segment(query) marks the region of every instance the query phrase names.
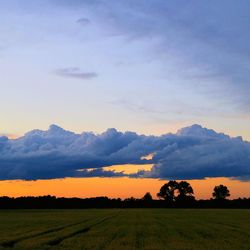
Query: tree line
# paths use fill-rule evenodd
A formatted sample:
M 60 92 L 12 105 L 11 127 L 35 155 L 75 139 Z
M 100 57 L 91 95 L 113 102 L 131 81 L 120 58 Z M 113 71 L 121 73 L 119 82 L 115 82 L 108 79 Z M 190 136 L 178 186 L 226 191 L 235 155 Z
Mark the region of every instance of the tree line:
M 0 198 L 0 209 L 19 208 L 28 208 L 33 209 L 40 208 L 44 208 L 48 209 L 53 208 L 250 208 L 250 198 L 240 198 L 232 200 L 226 199 L 231 195 L 227 187 L 223 185 L 215 186 L 212 194 L 212 198 L 207 200 L 195 200 L 194 193 L 192 186 L 188 182 L 184 181 L 178 182 L 173 179 L 162 186 L 157 194 L 158 199 L 153 199 L 151 194 L 148 191 L 142 198 L 138 199 L 133 197 L 127 198 L 123 200 L 119 198 L 113 199 L 106 197 L 80 198 L 58 198 L 54 196 L 22 197 L 13 198 L 5 196 Z

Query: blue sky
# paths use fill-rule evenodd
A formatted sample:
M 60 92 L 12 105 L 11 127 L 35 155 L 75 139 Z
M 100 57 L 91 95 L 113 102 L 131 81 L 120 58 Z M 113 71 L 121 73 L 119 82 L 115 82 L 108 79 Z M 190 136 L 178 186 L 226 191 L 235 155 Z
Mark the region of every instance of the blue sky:
M 233 136 L 241 135 L 250 141 L 250 82 L 250 28 L 250 1 L 169 1 L 157 0 L 139 1 L 121 0 L 97 1 L 68 1 L 64 0 L 38 1 L 5 0 L 0 2 L 0 110 L 1 114 L 0 133 L 22 134 L 34 128 L 44 129 L 54 123 L 74 131 L 103 131 L 112 126 L 122 131 L 129 130 L 147 134 L 162 134 L 195 123 L 224 132 Z

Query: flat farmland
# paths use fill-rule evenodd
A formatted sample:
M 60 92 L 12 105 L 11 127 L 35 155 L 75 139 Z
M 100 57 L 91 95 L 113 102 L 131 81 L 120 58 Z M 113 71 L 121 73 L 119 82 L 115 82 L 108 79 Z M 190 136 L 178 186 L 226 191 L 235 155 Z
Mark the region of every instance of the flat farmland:
M 250 210 L 230 209 L 116 209 L 52 210 L 0 210 L 0 249 L 116 249 L 120 250 L 125 249 L 224 249 L 250 249 Z

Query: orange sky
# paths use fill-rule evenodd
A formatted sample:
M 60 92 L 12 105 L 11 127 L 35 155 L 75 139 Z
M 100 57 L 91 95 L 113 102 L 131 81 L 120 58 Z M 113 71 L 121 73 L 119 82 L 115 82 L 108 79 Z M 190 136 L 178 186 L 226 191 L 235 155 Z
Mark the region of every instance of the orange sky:
M 0 181 L 0 196 L 6 195 L 12 197 L 32 195 L 30 196 L 47 195 L 54 195 L 60 197 L 93 197 L 98 196 L 119 197 L 124 198 L 133 196 L 140 198 L 148 191 L 155 197 L 161 186 L 166 182 L 165 180 L 147 179 L 136 179 L 124 177 L 114 178 L 105 178 L 95 177 L 93 178 L 70 178 L 51 180 L 25 181 Z M 231 194 L 231 198 L 246 197 L 250 197 L 250 182 L 242 182 L 225 178 L 211 178 L 204 180 L 189 180 L 194 190 L 196 198 L 210 198 L 214 185 L 225 184 L 229 189 Z

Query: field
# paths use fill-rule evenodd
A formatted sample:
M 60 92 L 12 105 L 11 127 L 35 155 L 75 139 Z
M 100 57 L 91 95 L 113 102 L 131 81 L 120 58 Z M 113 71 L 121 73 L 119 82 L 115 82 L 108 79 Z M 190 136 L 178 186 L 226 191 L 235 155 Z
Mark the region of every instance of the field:
M 250 210 L 196 209 L 101 209 L 97 210 L 94 209 L 90 210 L 0 210 L 0 249 L 116 249 L 120 250 L 125 249 L 238 249 L 250 249 Z

